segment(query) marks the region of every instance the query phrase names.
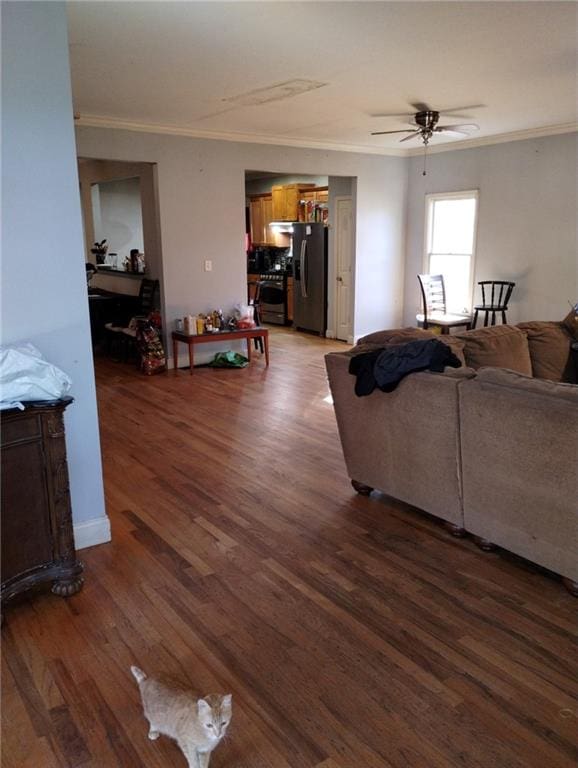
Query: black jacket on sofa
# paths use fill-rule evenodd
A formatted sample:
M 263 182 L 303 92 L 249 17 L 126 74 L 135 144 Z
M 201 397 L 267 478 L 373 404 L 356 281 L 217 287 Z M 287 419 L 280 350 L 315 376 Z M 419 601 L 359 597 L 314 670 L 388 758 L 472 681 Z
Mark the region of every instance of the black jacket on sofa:
M 404 377 L 413 372 L 428 370 L 435 372 L 442 372 L 446 366 L 460 367 L 461 363 L 449 346 L 436 339 L 424 339 L 359 354 L 352 357 L 349 366 L 349 373 L 356 376 L 355 390 L 356 396 L 365 396 L 371 394 L 376 387 L 386 392 L 391 392 Z

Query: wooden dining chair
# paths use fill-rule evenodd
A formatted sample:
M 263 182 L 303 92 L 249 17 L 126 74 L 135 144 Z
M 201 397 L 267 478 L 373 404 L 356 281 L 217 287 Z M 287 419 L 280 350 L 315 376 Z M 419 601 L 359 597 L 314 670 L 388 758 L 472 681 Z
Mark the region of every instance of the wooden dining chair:
M 446 295 L 443 275 L 419 274 L 418 279 L 421 291 L 423 312 L 416 315 L 417 324 L 425 329 L 432 327 L 440 327 L 442 334 L 449 334 L 451 328 L 465 326 L 468 331 L 472 326 L 472 316 L 459 314 L 448 313 L 446 307 Z
M 248 302 L 250 306 L 253 306 L 254 310 L 254 319 L 257 326 L 261 325 L 260 303 L 261 303 L 261 281 L 248 281 Z M 261 353 L 264 353 L 263 340 L 261 337 L 256 338 L 254 340 L 255 349 L 260 349 Z
M 506 312 L 508 309 L 508 304 L 515 286 L 515 282 L 505 281 L 481 281 L 477 284 L 481 286 L 482 294 L 482 304 L 474 305 L 474 316 L 472 328 L 476 327 L 479 312 L 484 312 L 484 327 L 488 326 L 490 314 L 491 312 L 491 324 L 493 327 L 496 323 L 496 314 L 500 312 L 502 320 L 502 324 L 507 324 Z

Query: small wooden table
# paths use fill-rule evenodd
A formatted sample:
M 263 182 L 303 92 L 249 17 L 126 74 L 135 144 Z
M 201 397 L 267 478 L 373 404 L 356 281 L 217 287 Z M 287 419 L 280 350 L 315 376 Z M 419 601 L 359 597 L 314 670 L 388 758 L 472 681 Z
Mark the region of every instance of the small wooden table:
M 181 342 L 187 344 L 188 348 L 190 368 L 190 374 L 193 375 L 194 359 L 194 345 L 204 343 L 211 343 L 222 342 L 226 340 L 247 339 L 247 358 L 251 361 L 251 343 L 253 339 L 258 338 L 263 339 L 266 365 L 269 366 L 269 350 L 268 337 L 269 333 L 268 329 L 259 326 L 254 328 L 221 331 L 213 333 L 207 333 L 200 335 L 189 335 L 176 331 L 172 331 L 173 355 L 173 366 L 175 370 L 178 368 L 178 343 Z

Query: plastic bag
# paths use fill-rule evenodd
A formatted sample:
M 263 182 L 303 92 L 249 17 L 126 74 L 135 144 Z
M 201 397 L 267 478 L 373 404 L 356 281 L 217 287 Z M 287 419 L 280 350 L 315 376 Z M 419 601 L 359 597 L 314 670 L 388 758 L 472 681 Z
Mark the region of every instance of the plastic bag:
M 248 359 L 241 354 L 231 351 L 217 353 L 213 359 L 208 365 L 212 367 L 242 368 L 246 367 L 249 363 Z
M 22 407 L 22 402 L 37 401 L 50 401 L 60 399 L 68 393 L 72 383 L 70 378 L 61 370 L 44 359 L 39 350 L 29 343 L 0 347 L 0 410 L 12 407 Z
M 234 314 L 236 321 L 237 328 L 242 329 L 252 328 L 256 327 L 254 316 L 254 306 L 242 303 L 235 305 Z

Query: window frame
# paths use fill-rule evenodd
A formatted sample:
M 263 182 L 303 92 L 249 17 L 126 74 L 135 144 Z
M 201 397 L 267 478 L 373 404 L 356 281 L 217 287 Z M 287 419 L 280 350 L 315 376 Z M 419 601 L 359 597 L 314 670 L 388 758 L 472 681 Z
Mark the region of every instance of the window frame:
M 475 199 L 474 226 L 470 267 L 470 279 L 468 303 L 464 310 L 467 314 L 473 310 L 476 259 L 478 228 L 479 204 L 479 189 L 464 190 L 451 192 L 425 193 L 425 220 L 422 269 L 425 274 L 430 274 L 430 258 L 432 254 L 429 250 L 429 246 L 433 241 L 433 218 L 434 202 L 441 200 Z M 457 254 L 449 253 L 439 255 L 458 256 L 467 256 L 470 254 Z

